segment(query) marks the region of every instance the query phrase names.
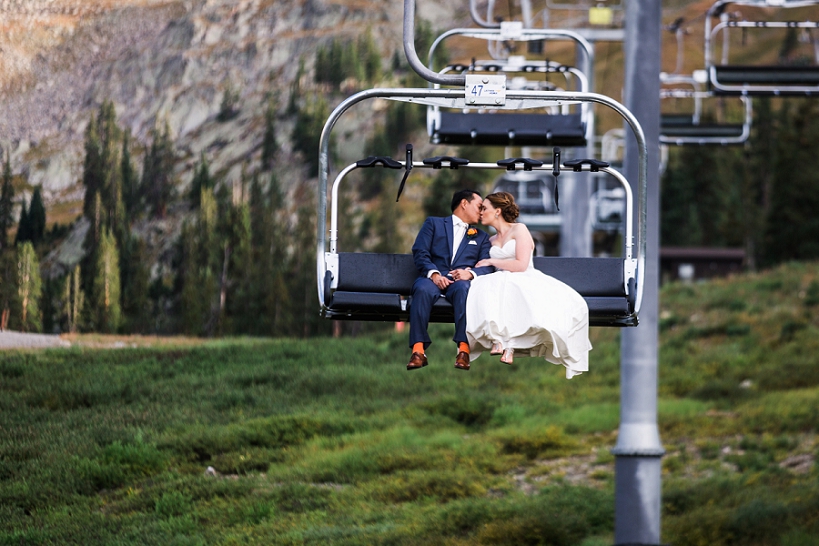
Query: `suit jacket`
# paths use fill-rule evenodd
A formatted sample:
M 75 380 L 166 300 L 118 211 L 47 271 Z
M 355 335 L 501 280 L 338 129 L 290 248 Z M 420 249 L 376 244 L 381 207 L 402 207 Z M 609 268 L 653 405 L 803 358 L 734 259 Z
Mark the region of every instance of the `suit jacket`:
M 437 270 L 444 276 L 454 269 L 472 268 L 475 275 L 479 275 L 494 272 L 495 268 L 490 266 L 476 268 L 475 264 L 479 261 L 490 257 L 489 251 L 491 246 L 488 235 L 479 229 L 474 237 L 464 236 L 453 261 L 452 256 L 453 232 L 453 224 L 451 215 L 446 217 L 433 217 L 427 218 L 417 236 L 412 249 L 415 264 L 420 276 L 426 277 L 431 270 Z

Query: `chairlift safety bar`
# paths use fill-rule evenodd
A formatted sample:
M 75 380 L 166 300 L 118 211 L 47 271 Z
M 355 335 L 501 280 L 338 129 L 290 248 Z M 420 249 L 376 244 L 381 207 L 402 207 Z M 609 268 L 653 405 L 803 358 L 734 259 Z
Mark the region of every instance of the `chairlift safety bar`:
M 329 254 L 337 254 L 338 232 L 338 192 L 342 181 L 346 175 L 357 169 L 362 168 L 353 163 L 344 168 L 337 176 L 331 188 L 331 202 L 329 240 Z M 633 214 L 633 192 L 626 178 L 618 170 L 608 167 L 600 168 L 598 172 L 610 174 L 621 184 L 626 194 L 626 206 L 625 219 L 631 218 Z M 625 221 L 624 245 L 625 249 L 625 259 L 627 264 L 633 263 L 633 251 L 632 247 L 633 233 L 632 221 Z M 480 169 L 508 171 L 506 166 L 501 166 L 496 163 L 469 163 L 458 168 L 471 169 L 475 168 Z M 538 167 L 532 167 L 531 173 L 543 171 L 552 174 L 555 164 L 544 164 Z M 434 169 L 432 165 L 414 161 L 412 165 L 413 169 L 418 168 Z M 573 172 L 572 167 L 558 166 L 559 172 Z M 591 173 L 591 167 L 583 164 L 582 171 Z M 633 267 L 626 271 L 626 278 L 629 278 L 629 272 L 633 276 Z M 398 161 L 402 166 L 406 167 L 406 162 Z M 518 172 L 524 171 L 522 167 L 514 170 Z M 337 281 L 334 275 L 334 283 Z M 448 167 L 445 162 L 444 167 Z M 333 284 L 332 288 L 337 287 Z

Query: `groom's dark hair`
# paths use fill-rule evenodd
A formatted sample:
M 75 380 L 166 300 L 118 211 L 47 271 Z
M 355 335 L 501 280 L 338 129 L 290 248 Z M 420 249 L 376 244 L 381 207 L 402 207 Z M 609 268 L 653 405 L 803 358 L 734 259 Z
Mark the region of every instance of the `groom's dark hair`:
M 472 195 L 477 195 L 478 197 L 482 197 L 480 193 L 477 191 L 469 189 L 463 189 L 454 193 L 451 203 L 451 211 L 454 212 L 460 204 L 462 200 L 466 200 L 470 203 L 474 197 Z

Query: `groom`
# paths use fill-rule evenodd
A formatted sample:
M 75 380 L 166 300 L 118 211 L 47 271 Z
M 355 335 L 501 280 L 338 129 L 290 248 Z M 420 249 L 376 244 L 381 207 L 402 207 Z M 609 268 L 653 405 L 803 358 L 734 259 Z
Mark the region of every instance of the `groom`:
M 473 268 L 478 261 L 489 258 L 490 242 L 487 234 L 471 226 L 479 221 L 482 208 L 482 199 L 479 193 L 473 190 L 461 190 L 454 194 L 451 204 L 452 216 L 444 217 L 431 217 L 426 219 L 412 247 L 414 261 L 420 275 L 414 283 L 411 291 L 410 328 L 409 342 L 413 353 L 406 369 L 411 370 L 422 368 L 428 364 L 425 350 L 431 343 L 427 330 L 433 305 L 442 295 L 451 303 L 454 309 L 455 334 L 453 340 L 459 345 L 454 367 L 465 370 L 469 369 L 469 350 L 466 334 L 466 302 L 471 280 L 477 275 L 494 272 L 494 267 Z

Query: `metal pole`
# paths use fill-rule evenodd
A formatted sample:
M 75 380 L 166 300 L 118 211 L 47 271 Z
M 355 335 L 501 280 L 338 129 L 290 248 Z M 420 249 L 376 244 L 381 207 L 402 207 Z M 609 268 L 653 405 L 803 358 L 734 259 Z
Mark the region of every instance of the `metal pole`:
M 558 182 L 563 198 L 564 207 L 561 212 L 562 221 L 560 243 L 560 256 L 592 257 L 593 251 L 591 210 L 589 206 L 593 188 L 588 179 L 590 175 L 567 172 L 558 178 Z M 593 43 L 589 48 L 577 43 L 575 48 L 577 63 L 586 77 L 588 89 L 594 90 L 594 66 Z M 587 144 L 585 149 L 564 149 L 564 157 L 568 159 L 578 157 L 595 158 L 594 135 L 594 112 L 591 104 L 586 127 Z
M 635 116 L 643 128 L 648 148 L 646 223 L 646 259 L 643 277 L 643 300 L 639 326 L 623 330 L 621 334 L 621 420 L 617 443 L 613 451 L 615 458 L 615 544 L 660 545 L 661 483 L 661 458 L 664 453 L 657 423 L 658 358 L 659 224 L 659 95 L 661 3 L 655 0 L 629 0 L 626 6 L 625 71 L 625 105 Z M 637 171 L 637 149 L 633 138 L 627 134 L 624 170 L 629 180 Z

